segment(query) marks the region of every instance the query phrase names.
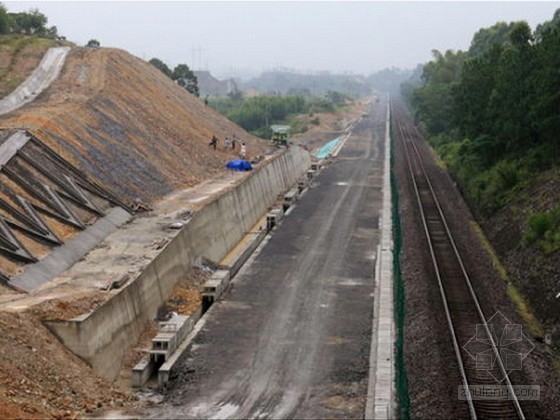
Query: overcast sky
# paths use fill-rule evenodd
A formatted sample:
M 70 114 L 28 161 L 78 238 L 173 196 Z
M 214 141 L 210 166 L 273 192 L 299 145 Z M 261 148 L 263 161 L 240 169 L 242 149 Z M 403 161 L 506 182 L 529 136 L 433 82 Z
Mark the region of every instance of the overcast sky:
M 533 29 L 540 23 L 551 19 L 560 2 L 466 2 L 378 1 L 344 2 L 254 1 L 249 2 L 187 1 L 154 2 L 146 1 L 47 1 L 3 1 L 9 12 L 15 12 L 37 8 L 49 18 L 49 25 L 56 25 L 60 34 L 82 46 L 91 38 L 98 39 L 102 45 L 121 48 L 147 60 L 156 56 L 172 67 L 179 63 L 186 63 L 195 69 L 205 68 L 222 77 L 241 70 L 251 69 L 258 72 L 280 67 L 305 71 L 324 71 L 366 74 L 391 66 L 411 68 L 430 59 L 432 49 L 467 49 L 475 31 L 501 21 L 526 20 Z

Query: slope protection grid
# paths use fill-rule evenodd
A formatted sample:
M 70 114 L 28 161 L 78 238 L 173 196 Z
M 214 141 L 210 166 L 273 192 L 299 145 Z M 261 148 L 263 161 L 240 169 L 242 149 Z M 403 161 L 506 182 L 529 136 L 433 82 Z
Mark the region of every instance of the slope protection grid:
M 152 65 L 121 50 L 105 48 L 95 49 L 76 47 L 71 50 L 59 77 L 35 101 L 20 109 L 0 118 L 0 127 L 9 128 L 24 127 L 70 163 L 112 191 L 126 204 L 139 201 L 151 205 L 173 191 L 191 187 L 225 170 L 224 163 L 239 155 L 239 148 L 224 150 L 223 139 L 234 135 L 247 143 L 247 154 L 249 158 L 267 154 L 272 148 L 268 142 L 256 138 L 225 118 L 175 83 Z M 216 151 L 209 147 L 208 143 L 213 134 L 220 140 Z
M 7 148 L 10 134 L 25 128 L 26 136 L 35 139 L 5 161 L 0 173 L 0 182 L 9 188 L 0 191 L 0 216 L 13 226 L 18 225 L 10 241 L 26 260 L 14 259 L 14 254 L 0 254 L 0 279 L 21 277 L 19 286 L 29 290 L 60 274 L 105 238 L 93 226 L 98 219 L 111 211 L 106 204 L 107 199 L 125 209 L 149 209 L 169 194 L 189 188 L 226 171 L 224 163 L 237 156 L 238 150 L 224 149 L 221 140 L 227 136 L 235 135 L 246 142 L 248 158 L 265 155 L 272 149 L 268 142 L 257 139 L 206 106 L 198 99 L 173 82 L 152 65 L 121 50 L 76 48 L 50 50 L 30 79 L 18 88 L 14 97 L 27 100 L 25 92 L 38 93 L 36 83 L 50 79 L 60 71 L 60 76 L 31 103 L 0 118 L 0 155 Z M 220 141 L 217 151 L 207 145 L 211 135 L 217 135 Z M 52 170 L 62 162 L 68 172 Z M 40 230 L 33 220 L 37 219 L 36 211 L 40 211 Z M 48 237 L 48 242 L 41 241 L 36 232 Z M 33 270 L 28 270 L 36 258 L 39 262 Z M 45 167 L 45 159 L 53 164 Z

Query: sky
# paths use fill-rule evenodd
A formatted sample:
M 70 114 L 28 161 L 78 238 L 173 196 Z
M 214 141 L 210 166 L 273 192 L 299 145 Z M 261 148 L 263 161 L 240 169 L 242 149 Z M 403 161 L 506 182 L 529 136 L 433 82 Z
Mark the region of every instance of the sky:
M 2 1 L 10 13 L 37 8 L 49 18 L 49 26 L 56 25 L 59 33 L 79 45 L 84 45 L 90 39 L 98 39 L 102 46 L 120 48 L 146 60 L 156 57 L 172 67 L 183 62 L 196 70 L 209 70 L 218 77 L 243 76 L 280 68 L 309 72 L 327 71 L 335 73 L 369 74 L 388 67 L 413 68 L 430 60 L 432 50 L 467 50 L 475 31 L 499 22 L 526 20 L 533 29 L 538 24 L 551 19 L 560 2 L 452 1 L 306 1 L 105 1 Z

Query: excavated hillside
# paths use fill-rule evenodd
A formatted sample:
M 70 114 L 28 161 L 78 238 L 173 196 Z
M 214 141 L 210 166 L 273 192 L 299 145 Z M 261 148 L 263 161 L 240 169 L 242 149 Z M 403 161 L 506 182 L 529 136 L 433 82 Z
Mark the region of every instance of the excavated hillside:
M 83 208 L 78 208 L 61 192 L 69 190 L 49 179 L 71 175 L 81 192 L 103 209 L 110 205 L 89 194 L 97 189 L 83 189 L 90 181 L 115 195 L 118 202 L 129 204 L 138 200 L 150 206 L 171 192 L 189 187 L 225 170 L 225 162 L 237 157 L 238 150 L 223 150 L 223 138 L 234 135 L 247 143 L 248 158 L 266 154 L 271 146 L 268 142 L 255 138 L 208 107 L 149 64 L 121 50 L 74 48 L 69 54 L 59 77 L 33 101 L 18 110 L 0 117 L 0 144 L 18 128 L 26 128 L 31 134 L 15 155 L 2 166 L 4 172 L 12 170 L 10 179 L 1 173 L 0 194 L 11 210 L 0 210 L 0 216 L 29 228 L 39 222 L 9 218 L 18 213 L 38 216 L 63 242 L 81 230 L 53 217 L 51 205 L 45 198 L 30 193 L 47 184 L 83 222 L 86 228 L 99 217 Z M 86 415 L 98 409 L 135 403 L 131 395 L 96 374 L 81 360 L 64 347 L 40 321 L 81 314 L 102 302 L 103 296 L 77 295 L 73 301 L 55 300 L 27 308 L 0 312 L 0 352 L 3 356 L 0 368 L 0 418 L 59 418 Z M 46 48 L 38 49 L 37 45 L 14 60 L 0 54 L 0 71 L 9 69 L 10 74 L 22 82 L 40 61 Z M 20 227 L 12 232 L 37 258 L 45 257 L 47 244 Z M 26 212 L 13 198 L 11 192 L 19 194 L 34 206 L 43 206 L 40 214 Z M 0 285 L 0 302 L 8 302 L 23 295 Z M 213 134 L 221 140 L 216 151 L 208 143 Z M 8 259 L 0 259 L 0 272 L 6 268 Z M 41 248 L 38 253 L 31 245 L 31 239 Z M 29 191 L 18 187 L 26 181 Z M 65 159 L 58 160 L 52 150 Z M 78 169 L 69 168 L 66 161 Z
M 48 49 L 55 46 L 69 45 L 69 43 L 65 42 L 26 36 L 4 35 L 0 37 L 0 99 L 10 93 L 33 72 Z
M 517 196 L 515 200 L 482 223 L 489 238 L 500 258 L 504 263 L 511 280 L 528 299 L 547 332 L 552 334 L 554 346 L 560 350 L 560 308 L 558 295 L 560 291 L 560 250 L 546 252 L 536 243 L 527 244 L 524 239 L 528 230 L 528 218 L 534 213 L 551 211 L 560 201 L 560 170 L 556 168 L 542 173 L 525 187 Z
M 215 134 L 222 142 L 225 137 L 234 135 L 246 142 L 249 158 L 268 152 L 268 143 L 252 136 L 214 111 L 168 78 L 150 64 L 121 50 L 105 49 L 73 48 L 58 79 L 32 103 L 12 113 L 0 118 L 0 128 L 26 127 L 38 138 L 89 176 L 111 190 L 124 202 L 141 201 L 150 205 L 173 190 L 191 186 L 225 169 L 225 163 L 235 156 L 236 151 L 223 151 L 223 141 L 215 151 L 208 146 L 209 139 Z

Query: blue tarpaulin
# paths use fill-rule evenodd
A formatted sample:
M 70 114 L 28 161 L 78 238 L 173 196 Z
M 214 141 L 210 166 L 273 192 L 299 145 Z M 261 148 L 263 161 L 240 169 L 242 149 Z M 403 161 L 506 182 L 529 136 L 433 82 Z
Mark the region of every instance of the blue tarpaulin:
M 234 160 L 229 162 L 228 162 L 226 166 L 227 168 L 236 171 L 249 171 L 253 169 L 251 163 L 245 160 Z
M 317 152 L 315 154 L 316 157 L 321 159 L 325 159 L 330 156 L 333 151 L 338 144 L 341 139 L 341 137 L 337 137 L 326 144 Z

